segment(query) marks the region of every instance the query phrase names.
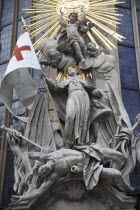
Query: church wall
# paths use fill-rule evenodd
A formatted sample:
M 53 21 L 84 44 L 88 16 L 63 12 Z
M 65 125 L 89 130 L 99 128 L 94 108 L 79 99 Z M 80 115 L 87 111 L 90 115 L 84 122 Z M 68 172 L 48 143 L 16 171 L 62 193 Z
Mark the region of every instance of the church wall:
M 119 12 L 125 16 L 121 18 L 123 24 L 118 27 L 118 32 L 127 38 L 123 43 L 118 42 L 119 65 L 120 69 L 120 76 L 122 92 L 122 96 L 124 104 L 130 117 L 131 123 L 134 124 L 134 119 L 139 112 L 140 114 L 140 94 L 139 92 L 140 82 L 138 78 L 136 55 L 133 32 L 133 26 L 131 6 L 130 0 L 125 0 L 125 4 L 118 6 Z M 13 4 L 14 6 L 14 0 L 2 0 L 2 16 L 0 22 L 0 84 L 2 79 L 10 57 L 11 41 L 12 23 L 12 19 L 14 11 Z M 13 182 L 14 184 L 13 175 L 13 157 L 10 151 L 9 146 L 7 149 L 7 158 L 6 163 L 5 178 L 3 196 L 3 201 L 1 205 L 2 207 L 7 205 L 9 202 L 13 193 Z M 17 25 L 17 39 L 23 32 L 21 21 L 21 17 L 23 14 L 22 8 L 30 8 L 30 0 L 19 0 L 18 18 Z M 131 177 L 131 181 L 134 187 L 140 185 L 140 166 L 137 165 Z M 25 112 L 22 106 L 17 99 L 16 95 L 14 95 L 13 108 L 16 114 L 21 115 Z M 38 88 L 43 88 L 43 83 L 39 81 L 40 76 L 38 71 L 35 71 L 33 75 L 37 84 Z M 139 32 L 140 34 L 140 0 L 133 0 L 136 1 Z M 2 126 L 4 118 L 4 113 L 5 107 L 0 103 L 0 123 Z M 14 122 L 15 126 L 16 127 L 23 131 L 23 124 L 19 123 L 11 118 L 9 122 Z M 29 17 L 25 16 L 27 23 L 29 23 Z M 140 133 L 140 127 L 135 131 Z M 0 130 L 0 145 L 1 143 L 1 136 L 2 134 Z

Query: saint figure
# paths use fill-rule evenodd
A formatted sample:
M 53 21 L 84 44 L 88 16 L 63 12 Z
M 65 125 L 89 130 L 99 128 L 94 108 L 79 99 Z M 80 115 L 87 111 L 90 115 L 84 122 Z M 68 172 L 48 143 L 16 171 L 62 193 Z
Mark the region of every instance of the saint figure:
M 50 89 L 51 89 L 56 92 L 57 91 L 61 91 L 65 90 L 65 93 L 67 90 L 68 96 L 66 103 L 65 125 L 65 135 L 68 145 L 71 147 L 75 145 L 84 145 L 89 143 L 89 128 L 91 120 L 90 112 L 91 108 L 90 97 L 100 97 L 102 93 L 91 84 L 83 80 L 82 79 L 80 75 L 78 75 L 78 71 L 74 66 L 73 68 L 72 66 L 67 69 L 68 77 L 67 79 L 59 83 L 55 82 L 51 79 L 46 78 L 46 81 Z M 99 107 L 104 109 L 105 107 L 102 103 L 98 102 L 100 103 L 95 103 L 99 109 Z M 107 111 L 110 115 L 111 110 Z

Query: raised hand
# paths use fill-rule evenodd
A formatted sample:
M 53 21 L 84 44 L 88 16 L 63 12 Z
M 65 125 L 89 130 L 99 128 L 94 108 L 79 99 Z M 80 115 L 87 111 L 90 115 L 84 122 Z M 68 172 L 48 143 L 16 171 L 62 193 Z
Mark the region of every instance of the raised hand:
M 81 12 L 85 12 L 84 8 L 81 8 Z
M 22 201 L 22 196 L 17 196 L 13 195 L 11 199 L 12 204 L 15 204 L 13 205 L 18 204 Z
M 42 72 L 41 71 L 40 77 L 43 81 L 43 78 L 46 78 L 46 74 Z
M 62 9 L 61 7 L 60 12 L 63 16 L 63 14 Z
M 102 92 L 98 89 L 96 89 L 92 91 L 92 95 L 95 97 L 100 98 L 102 96 Z

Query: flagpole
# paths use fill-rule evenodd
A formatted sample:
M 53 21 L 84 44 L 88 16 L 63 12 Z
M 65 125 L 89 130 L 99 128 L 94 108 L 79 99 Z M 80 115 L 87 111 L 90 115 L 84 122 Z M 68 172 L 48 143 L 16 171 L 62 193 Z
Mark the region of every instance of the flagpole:
M 53 100 L 52 96 L 50 92 L 47 84 L 45 78 L 46 77 L 41 69 L 41 75 L 42 73 L 44 83 L 47 91 L 48 93 L 48 95 L 50 99 L 51 103 L 53 107 L 53 109 L 57 119 L 57 121 L 59 125 L 60 131 L 61 129 L 62 136 L 64 140 L 65 145 L 67 148 L 67 142 L 65 136 L 64 131 L 61 124 L 57 111 L 55 106 Z M 28 27 L 26 23 L 26 22 L 22 16 L 23 29 L 26 31 L 28 31 Z
M 52 105 L 57 119 L 61 132 L 64 140 L 65 145 L 67 148 L 67 142 L 65 136 L 64 131 L 61 124 L 57 111 L 55 106 L 53 100 L 52 96 L 50 92 L 47 84 L 45 79 L 46 77 L 42 71 L 41 69 L 41 72 L 45 86 L 47 91 Z
M 4 185 L 5 173 L 6 163 L 6 159 L 7 153 L 6 155 L 7 147 L 7 137 L 6 132 L 3 132 L 2 135 L 1 145 L 0 154 L 0 205 L 2 204 L 3 200 L 3 193 Z M 18 0 L 14 0 L 14 11 L 12 21 L 12 31 L 11 42 L 10 51 L 10 55 L 11 57 L 14 47 L 14 46 L 16 42 L 17 23 L 18 15 Z M 9 112 L 6 107 L 5 110 L 4 115 L 4 119 L 3 123 L 8 127 L 9 127 L 10 117 L 10 112 Z

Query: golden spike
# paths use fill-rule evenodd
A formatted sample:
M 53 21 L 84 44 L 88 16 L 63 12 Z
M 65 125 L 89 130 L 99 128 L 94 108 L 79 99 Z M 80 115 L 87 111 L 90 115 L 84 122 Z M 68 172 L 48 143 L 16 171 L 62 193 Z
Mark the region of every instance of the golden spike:
M 38 55 L 39 55 L 41 51 L 42 50 L 37 50 L 39 51 L 35 54 Z
M 120 0 L 105 0 L 103 1 L 95 1 L 91 3 L 94 4 L 92 3 L 97 4 L 104 4 L 108 3 L 112 2 L 110 3 L 114 2 L 118 2 Z
M 49 1 L 39 0 L 34 2 L 48 3 L 52 4 L 53 5 L 58 5 L 56 4 L 58 3 L 54 2 L 47 0 Z
M 49 12 L 51 13 L 47 13 L 39 15 L 31 16 L 30 18 L 32 21 L 35 20 L 43 18 L 49 16 L 47 15 L 51 16 L 49 15 L 55 15 L 57 13 L 55 12 Z M 48 11 L 48 10 L 47 9 L 47 11 Z
M 95 13 L 99 13 L 104 15 L 117 16 L 124 16 L 121 14 L 119 14 L 111 12 L 97 11 L 95 11 Z M 94 14 L 94 11 L 93 12 Z M 115 16 L 115 18 L 116 18 L 116 17 Z
M 96 0 L 92 2 L 90 0 L 90 4 L 96 4 L 100 2 L 102 2 L 99 4 L 103 3 L 112 1 L 110 0 L 105 0 L 107 1 L 100 0 Z M 119 0 L 112 0 L 116 2 Z
M 64 75 L 64 82 L 67 78 L 66 75 L 65 77 Z
M 56 7 L 48 5 L 48 7 L 44 9 L 45 8 L 38 8 L 34 9 L 36 8 L 27 9 L 23 9 L 23 10 L 28 11 L 44 11 L 42 12 L 47 11 L 47 8 L 53 9 L 57 8 Z
M 58 82 L 60 82 L 63 72 L 62 71 L 58 73 L 56 80 Z
M 96 31 L 108 44 L 114 48 L 117 49 L 117 47 L 110 41 L 108 41 L 110 40 L 106 38 L 100 31 L 95 28 L 94 27 L 94 31 Z M 92 30 L 92 29 L 91 28 L 91 30 Z M 94 33 L 94 32 L 93 31 L 93 33 Z
M 30 35 L 32 38 L 38 34 L 42 31 L 49 27 L 50 26 L 58 20 L 58 18 L 56 18 L 52 20 L 46 24 L 37 29 L 30 33 Z
M 111 29 L 105 26 L 92 18 L 87 15 L 87 18 L 96 25 L 100 28 L 107 32 L 108 33 L 116 39 L 120 41 L 122 41 L 122 39 L 126 38 L 122 36 Z
M 49 36 L 53 38 L 57 35 L 58 31 L 62 28 L 60 27 L 62 26 L 58 25 L 51 35 Z M 58 21 L 58 23 L 59 23 L 59 22 Z
M 43 55 L 43 52 L 40 52 L 39 56 L 39 60 Z
M 39 4 L 33 3 L 31 4 L 35 6 L 32 7 L 41 8 L 48 8 L 48 5 L 43 4 Z M 53 6 L 53 9 L 55 7 L 56 9 L 56 6 Z
M 42 11 L 33 11 L 29 12 L 26 12 L 26 14 L 30 14 L 31 15 L 39 13 L 42 13 Z M 46 14 L 47 16 L 47 11 Z
M 48 3 L 51 1 L 49 0 L 34 0 L 34 2 L 37 2 Z M 61 0 L 54 0 L 53 0 L 54 4 L 56 2 L 57 5 L 59 3 L 57 2 Z
M 94 6 L 96 7 L 90 6 L 89 10 L 90 8 L 94 9 L 94 11 L 98 10 L 107 11 L 114 11 L 115 9 L 115 11 L 119 9 L 115 7 L 107 8 L 109 7 L 98 7 Z
M 109 25 L 115 28 L 116 28 L 116 25 L 121 23 L 105 18 L 101 17 L 100 16 L 88 13 L 89 16 L 100 21 Z
M 59 72 L 56 78 L 57 83 L 58 81 L 60 72 Z
M 87 34 L 91 41 L 95 44 L 98 49 L 99 47 L 99 46 L 89 31 L 88 30 Z
M 39 42 L 45 38 L 49 35 L 51 34 L 55 27 L 56 28 L 58 26 L 58 22 L 56 22 L 44 35 L 35 42 L 33 46 L 36 48 L 39 46 Z
M 120 2 L 116 1 L 118 2 L 115 2 L 111 1 L 113 2 L 109 1 L 111 2 L 98 3 L 95 4 L 95 6 L 107 6 L 119 4 L 123 3 L 125 2 Z
M 36 22 L 30 25 L 30 28 L 36 28 L 36 27 L 41 25 L 47 22 L 48 21 L 52 20 L 52 19 L 57 17 L 57 15 L 53 15 L 51 16 L 50 16 L 42 20 Z
M 92 72 L 90 72 L 90 77 L 93 78 Z
M 110 46 L 105 40 L 98 32 L 98 31 L 95 30 L 95 28 L 90 29 L 92 30 L 92 31 L 99 39 L 103 44 L 103 46 L 104 44 L 106 48 L 110 51 L 112 51 L 112 47 L 110 47 Z
M 119 20 L 122 20 L 114 16 L 109 15 L 111 14 L 107 14 L 100 12 L 95 12 L 89 11 L 89 15 L 91 13 L 97 15 L 98 15 L 109 18 L 110 19 L 117 20 L 121 21 Z

